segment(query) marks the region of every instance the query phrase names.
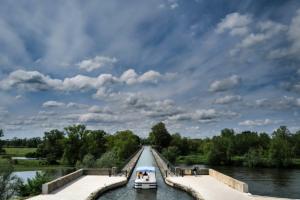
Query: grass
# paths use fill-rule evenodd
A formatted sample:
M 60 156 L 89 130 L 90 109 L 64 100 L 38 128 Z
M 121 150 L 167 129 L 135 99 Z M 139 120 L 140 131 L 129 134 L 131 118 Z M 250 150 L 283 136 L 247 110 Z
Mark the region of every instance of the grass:
M 22 148 L 24 147 L 20 148 L 22 147 L 17 148 L 11 147 L 7 147 L 9 148 L 4 148 L 4 151 L 5 149 L 7 155 L 11 156 L 20 157 L 24 157 L 27 153 L 31 153 L 35 152 L 37 148 Z

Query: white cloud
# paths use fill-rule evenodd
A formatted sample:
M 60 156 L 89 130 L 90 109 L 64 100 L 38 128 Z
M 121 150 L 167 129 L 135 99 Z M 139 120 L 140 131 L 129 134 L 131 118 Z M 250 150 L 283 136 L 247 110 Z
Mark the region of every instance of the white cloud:
M 94 113 L 106 113 L 111 114 L 113 113 L 111 109 L 108 107 L 107 106 L 103 107 L 98 106 L 94 105 L 95 106 L 91 106 L 88 110 L 89 112 Z
M 263 126 L 268 125 L 276 123 L 275 122 L 269 119 L 266 119 L 262 120 L 246 120 L 239 123 L 239 125 L 246 126 Z
M 99 56 L 96 56 L 96 57 L 89 59 L 84 60 L 78 63 L 77 65 L 78 65 L 80 69 L 83 69 L 89 72 L 90 72 L 97 69 L 104 67 L 109 67 L 114 65 L 117 61 L 118 60 L 114 57 L 110 58 L 112 57 Z
M 128 69 L 127 71 L 123 72 L 124 73 L 120 76 L 120 80 L 128 84 L 128 85 L 135 84 L 137 81 L 138 74 L 136 73 L 134 69 Z
M 103 113 L 87 113 L 79 116 L 79 121 L 85 123 L 89 122 L 94 123 L 109 123 L 120 122 L 124 120 L 119 116 L 115 115 L 114 115 Z
M 235 13 L 227 14 L 225 18 L 221 20 L 221 22 L 217 25 L 216 32 L 218 33 L 222 33 L 227 30 L 229 30 L 231 35 L 243 35 L 247 33 L 248 32 L 247 25 L 249 25 L 252 21 L 251 16 L 247 15 L 243 15 L 236 12 Z
M 0 81 L 0 88 L 6 90 L 10 90 L 8 89 L 15 88 L 22 89 L 31 91 L 46 90 L 47 90 L 59 87 L 62 83 L 62 81 L 58 79 L 52 79 L 52 78 L 41 73 L 37 71 L 31 71 L 18 70 L 11 72 L 8 77 Z
M 44 102 L 42 106 L 42 107 L 47 108 L 49 108 L 62 107 L 66 106 L 66 104 L 62 102 L 54 101 L 46 101 L 48 102 Z
M 241 101 L 242 99 L 242 97 L 238 95 L 227 95 L 223 97 L 221 97 L 215 100 L 215 103 L 218 104 L 229 104 L 235 102 Z
M 240 77 L 236 75 L 233 75 L 228 78 L 226 78 L 221 80 L 217 80 L 211 83 L 211 85 L 209 87 L 209 91 L 216 92 L 225 91 L 233 88 L 237 86 L 241 83 L 241 79 Z
M 144 83 L 148 82 L 152 83 L 156 83 L 163 77 L 159 72 L 151 70 L 146 72 L 143 74 L 139 76 L 135 71 L 134 69 L 128 69 L 127 71 L 123 72 L 123 73 L 120 77 L 120 81 L 124 82 L 129 85 L 135 84 L 138 83 Z M 166 74 L 165 76 L 166 80 L 169 76 L 169 74 Z

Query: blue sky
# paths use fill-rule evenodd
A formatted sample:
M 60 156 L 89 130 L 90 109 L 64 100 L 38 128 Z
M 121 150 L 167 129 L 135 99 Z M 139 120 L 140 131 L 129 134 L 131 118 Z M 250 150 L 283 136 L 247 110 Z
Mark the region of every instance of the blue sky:
M 8 1 L 1 1 L 0 17 L 0 126 L 5 132 L 5 138 L 42 136 L 44 131 L 55 128 L 60 129 L 71 124 L 84 123 L 91 129 L 101 129 L 113 133 L 118 130 L 130 129 L 141 136 L 147 136 L 152 125 L 160 121 L 165 122 L 171 133 L 177 132 L 190 137 L 203 137 L 215 135 L 223 128 L 232 128 L 238 131 L 250 130 L 271 132 L 281 125 L 287 125 L 291 131 L 299 130 L 300 86 L 300 1 L 296 0 L 225 1 L 219 0 L 182 0 L 76 1 Z

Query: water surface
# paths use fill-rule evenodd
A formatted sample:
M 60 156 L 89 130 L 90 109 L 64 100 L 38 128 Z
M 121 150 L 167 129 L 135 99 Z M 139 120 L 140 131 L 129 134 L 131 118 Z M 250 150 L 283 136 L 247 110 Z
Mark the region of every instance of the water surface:
M 141 166 L 155 166 L 156 170 L 156 176 L 158 187 L 157 189 L 143 190 L 138 190 L 133 188 L 134 184 L 135 177 L 135 173 L 133 173 L 127 185 L 123 187 L 110 191 L 101 196 L 98 200 L 190 200 L 194 199 L 191 196 L 184 192 L 171 187 L 165 184 L 160 172 L 153 157 L 149 147 L 145 147 L 143 152 L 138 162 L 136 167 Z

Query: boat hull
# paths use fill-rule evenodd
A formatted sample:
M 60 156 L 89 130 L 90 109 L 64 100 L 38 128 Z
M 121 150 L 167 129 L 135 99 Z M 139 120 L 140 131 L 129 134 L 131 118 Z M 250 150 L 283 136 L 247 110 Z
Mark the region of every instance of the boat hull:
M 139 189 L 156 189 L 157 188 L 157 184 L 155 182 L 153 183 L 147 183 L 135 182 L 134 187 L 134 188 Z

